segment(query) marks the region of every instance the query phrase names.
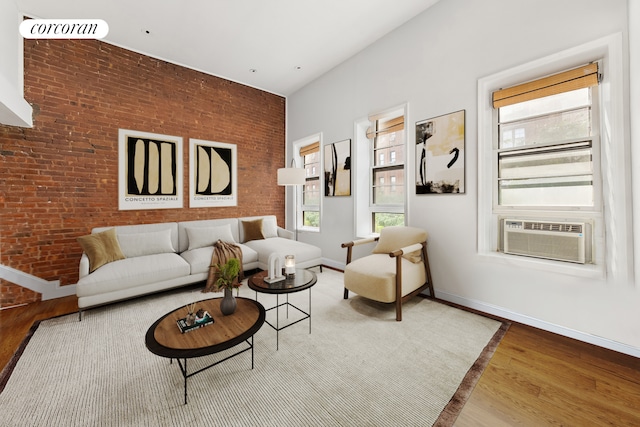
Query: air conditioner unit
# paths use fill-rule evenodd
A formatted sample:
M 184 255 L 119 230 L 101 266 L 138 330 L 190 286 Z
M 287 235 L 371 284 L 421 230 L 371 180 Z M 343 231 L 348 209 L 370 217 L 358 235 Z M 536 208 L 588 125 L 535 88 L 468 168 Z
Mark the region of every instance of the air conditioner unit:
M 504 253 L 571 262 L 585 264 L 586 260 L 586 252 L 590 253 L 590 247 L 585 247 L 589 240 L 585 238 L 587 223 L 577 222 L 573 223 L 565 222 L 539 221 L 508 219 L 503 219 Z

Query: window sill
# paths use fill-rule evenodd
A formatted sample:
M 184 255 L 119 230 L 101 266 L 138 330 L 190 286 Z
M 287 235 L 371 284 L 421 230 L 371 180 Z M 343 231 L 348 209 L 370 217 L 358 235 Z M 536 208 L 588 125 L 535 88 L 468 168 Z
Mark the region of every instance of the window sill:
M 601 266 L 592 264 L 577 264 L 568 262 L 548 260 L 545 259 L 491 252 L 478 253 L 478 259 L 483 262 L 487 262 L 509 266 L 518 268 L 529 269 L 561 274 L 588 279 L 604 280 L 606 277 L 605 269 Z
M 302 232 L 303 233 L 309 232 L 314 233 L 319 233 L 320 231 L 319 227 L 315 227 L 303 226 L 298 229 L 298 233 Z

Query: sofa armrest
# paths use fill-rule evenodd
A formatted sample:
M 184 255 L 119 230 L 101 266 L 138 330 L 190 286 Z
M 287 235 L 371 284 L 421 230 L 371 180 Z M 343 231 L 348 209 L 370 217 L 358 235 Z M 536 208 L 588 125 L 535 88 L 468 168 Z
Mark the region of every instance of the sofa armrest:
M 294 240 L 294 232 L 288 230 L 280 227 L 277 228 L 278 237 L 280 237 L 292 240 L 293 238 Z
M 79 264 L 79 278 L 83 278 L 89 274 L 89 269 L 90 265 L 88 256 L 83 251 Z

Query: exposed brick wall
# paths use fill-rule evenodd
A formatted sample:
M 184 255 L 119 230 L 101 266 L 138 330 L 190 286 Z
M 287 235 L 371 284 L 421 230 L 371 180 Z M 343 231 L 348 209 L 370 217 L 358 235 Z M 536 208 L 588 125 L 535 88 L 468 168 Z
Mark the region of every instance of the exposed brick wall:
M 41 294 L 0 279 L 0 308 L 6 308 L 26 304 L 38 301 L 41 299 Z
M 276 184 L 276 170 L 284 164 L 285 128 L 285 98 L 158 60 L 95 40 L 25 40 L 25 99 L 34 107 L 34 127 L 30 129 L 0 125 L 0 263 L 48 280 L 60 280 L 62 285 L 76 283 L 81 250 L 75 239 L 97 226 L 146 223 L 269 214 L 277 215 L 279 225 L 284 225 L 284 190 Z M 183 137 L 183 183 L 184 209 L 118 211 L 118 128 Z M 188 208 L 189 138 L 236 144 L 238 157 L 238 207 Z

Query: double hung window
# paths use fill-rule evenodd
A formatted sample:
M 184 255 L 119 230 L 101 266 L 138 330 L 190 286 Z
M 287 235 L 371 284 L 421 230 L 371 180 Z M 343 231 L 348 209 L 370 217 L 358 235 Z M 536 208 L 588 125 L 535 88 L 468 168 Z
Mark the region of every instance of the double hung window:
M 621 34 L 615 34 L 478 79 L 478 253 L 484 260 L 580 277 L 607 278 L 623 283 L 633 276 L 632 242 L 627 227 L 631 223 L 630 184 L 630 145 L 625 118 L 624 50 Z M 557 249 L 578 255 L 572 259 L 558 256 Z M 584 233 L 573 234 L 574 225 L 581 225 Z M 536 257 L 533 251 L 542 248 L 547 255 Z M 528 256 L 520 253 L 513 249 L 529 248 Z M 562 241 L 574 244 L 564 246 Z M 535 248 L 529 243 L 539 243 Z
M 592 63 L 578 68 L 493 93 L 494 115 L 497 139 L 495 149 L 497 164 L 496 191 L 494 198 L 494 209 L 508 208 L 511 212 L 519 210 L 594 210 L 599 202 L 599 183 L 598 86 L 598 63 Z
M 303 227 L 319 228 L 320 220 L 320 160 L 319 141 L 301 147 L 299 154 L 303 162 L 303 166 L 305 170 L 305 183 L 302 189 L 302 223 Z
M 367 132 L 367 136 L 371 141 L 370 184 L 370 199 L 372 232 L 377 233 L 386 226 L 399 225 L 404 225 L 405 221 L 404 209 L 405 205 L 405 139 L 404 112 L 389 114 L 371 118 L 371 126 Z

